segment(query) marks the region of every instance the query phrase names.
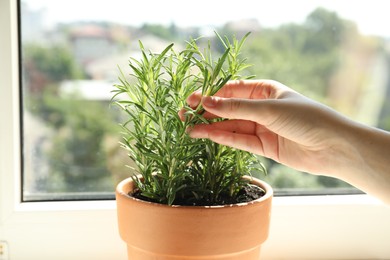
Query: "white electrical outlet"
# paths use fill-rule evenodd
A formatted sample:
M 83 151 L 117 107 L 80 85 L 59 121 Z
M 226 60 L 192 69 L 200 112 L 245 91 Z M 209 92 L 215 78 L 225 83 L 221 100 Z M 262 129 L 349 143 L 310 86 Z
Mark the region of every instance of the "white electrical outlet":
M 0 241 L 0 260 L 9 260 L 8 244 L 4 241 Z

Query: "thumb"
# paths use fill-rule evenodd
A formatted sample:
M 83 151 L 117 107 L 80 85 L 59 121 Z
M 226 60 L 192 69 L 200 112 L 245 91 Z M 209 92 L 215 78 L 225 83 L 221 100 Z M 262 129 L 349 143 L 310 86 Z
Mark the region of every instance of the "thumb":
M 206 96 L 202 98 L 202 103 L 203 107 L 206 111 L 215 115 L 222 118 L 235 119 L 240 119 L 253 121 L 261 124 L 266 125 L 269 118 L 271 114 L 266 112 L 269 111 L 269 106 L 267 106 L 268 100 L 255 100 L 251 99 L 229 98 L 225 98 L 213 96 Z

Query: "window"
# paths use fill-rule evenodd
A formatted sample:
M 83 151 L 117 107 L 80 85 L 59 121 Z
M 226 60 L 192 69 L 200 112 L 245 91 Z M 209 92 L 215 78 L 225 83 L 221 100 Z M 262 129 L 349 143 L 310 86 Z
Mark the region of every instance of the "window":
M 88 199 L 113 199 L 113 191 L 118 181 L 132 173 L 122 166 L 131 163 L 118 144 L 120 137 L 116 122 L 120 113 L 109 106 L 112 86 L 117 80 L 118 66 L 127 72 L 127 59 L 138 54 L 138 39 L 150 50 L 160 50 L 172 41 L 180 45 L 191 36 L 196 38 L 200 35 L 213 36 L 213 29 L 222 34 L 241 36 L 251 30 L 244 53 L 252 64 L 250 72 L 258 77 L 276 79 L 319 101 L 326 103 L 347 115 L 363 122 L 389 129 L 388 121 L 390 117 L 385 98 L 387 91 L 387 67 L 388 51 L 384 48 L 388 34 L 382 23 L 369 22 L 357 13 L 346 10 L 342 3 L 302 3 L 305 7 L 293 13 L 282 13 L 277 2 L 262 4 L 231 17 L 222 14 L 234 12 L 231 5 L 210 4 L 199 11 L 209 15 L 202 15 L 201 22 L 197 13 L 170 12 L 168 16 L 161 14 L 168 11 L 170 5 L 158 4 L 152 9 L 143 3 L 101 2 L 91 10 L 88 2 L 77 2 L 77 8 L 67 2 L 24 0 L 20 3 L 21 92 L 22 96 L 23 196 L 24 201 Z M 265 178 L 275 189 L 278 195 L 360 193 L 348 184 L 331 178 L 300 173 L 269 160 L 264 159 L 270 174 Z M 269 13 L 280 13 L 276 17 Z
M 64 39 L 53 22 L 57 19 L 68 33 L 70 19 L 85 19 L 80 24 L 90 26 L 86 21 L 106 18 L 115 13 L 115 36 L 126 42 L 119 26 L 125 21 L 149 31 L 148 39 L 154 39 L 167 29 L 178 30 L 179 21 L 184 25 L 192 19 L 203 27 L 199 34 L 210 33 L 210 25 L 225 26 L 216 13 L 229 5 L 212 6 L 212 2 L 197 2 L 201 8 L 189 11 L 178 2 L 173 2 L 180 9 L 175 20 L 169 19 L 161 28 L 161 17 L 167 17 L 167 13 L 151 12 L 164 10 L 165 2 L 146 3 L 148 12 L 140 12 L 133 2 L 129 7 L 111 0 L 106 7 L 101 1 L 92 8 L 88 2 L 72 1 L 61 2 L 28 0 L 20 4 L 21 31 L 18 35 L 18 1 L 4 0 L 0 3 L 0 28 L 3 33 L 0 43 L 0 117 L 0 241 L 6 241 L 11 259 L 126 259 L 126 248 L 117 234 L 115 204 L 111 199 L 115 180 L 107 169 L 107 164 L 98 165 L 108 159 L 104 152 L 96 150 L 91 164 L 81 170 L 76 160 L 82 156 L 69 157 L 68 147 L 61 147 L 61 138 L 79 137 L 88 138 L 87 134 L 62 128 L 63 122 L 86 123 L 79 118 L 72 118 L 76 113 L 88 118 L 88 127 L 99 128 L 104 120 L 117 120 L 108 108 L 106 88 L 115 81 L 117 60 L 110 66 L 105 63 L 97 64 L 88 70 L 82 60 L 89 60 L 101 47 L 111 56 L 121 51 L 104 38 L 91 44 L 88 38 L 76 42 L 81 49 L 60 44 Z M 247 18 L 258 17 L 264 37 L 252 30 L 252 42 L 248 41 L 248 53 L 263 51 L 261 56 L 255 55 L 252 61 L 260 71 L 252 71 L 260 77 L 275 78 L 341 110 L 360 121 L 387 128 L 387 105 L 385 100 L 387 49 L 386 40 L 390 37 L 380 30 L 387 20 L 382 1 L 370 1 L 357 3 L 352 9 L 347 1 L 330 2 L 326 0 L 320 5 L 327 9 L 317 9 L 313 1 L 273 2 L 261 7 L 254 8 L 250 1 L 240 14 L 236 5 L 232 22 Z M 361 194 L 338 196 L 275 197 L 270 238 L 264 246 L 263 254 L 266 259 L 315 259 L 320 253 L 324 258 L 383 259 L 390 258 L 388 247 L 390 209 L 367 196 Z M 336 10 L 338 19 L 348 19 L 347 32 L 355 37 L 341 44 L 343 49 L 332 49 L 323 60 L 315 54 L 330 50 L 325 40 L 334 39 L 328 44 L 333 44 L 342 38 L 336 23 L 327 30 L 334 38 L 328 36 L 318 42 L 316 37 L 308 37 L 306 43 L 310 48 L 306 56 L 293 52 L 291 47 L 301 43 L 300 30 L 316 32 L 324 24 L 315 19 L 307 24 L 308 15 L 317 10 L 317 16 L 334 17 Z M 305 173 L 285 174 L 288 170 L 268 162 L 274 181 L 286 180 L 286 176 L 299 176 Z M 315 180 L 299 178 L 279 186 L 284 193 L 287 187 L 308 188 Z M 48 185 L 46 177 L 55 172 L 66 173 L 83 185 L 71 186 L 60 176 L 49 176 L 58 183 Z M 332 86 L 343 86 L 337 89 L 327 89 L 321 80 L 324 67 L 332 76 Z M 93 87 L 103 91 L 93 91 L 93 95 L 85 97 L 85 92 L 93 79 Z M 84 110 L 103 111 L 95 121 Z M 143 26 L 132 14 L 141 16 L 151 23 Z M 42 86 L 48 89 L 34 100 L 34 91 L 42 91 Z M 366 105 L 361 93 L 374 97 Z M 100 141 L 110 141 L 111 135 L 95 137 Z M 69 160 L 67 165 L 59 165 L 55 158 Z M 104 23 L 93 23 L 91 27 L 108 26 Z M 258 24 L 253 20 L 247 21 L 254 29 Z M 37 62 L 47 59 L 42 65 L 29 61 L 35 58 Z M 306 68 L 302 64 L 312 62 L 313 55 L 316 61 Z M 292 71 L 292 65 L 300 64 L 298 71 Z M 364 16 L 357 13 L 362 7 L 366 11 Z M 345 190 L 350 188 L 339 184 L 332 184 Z M 85 152 L 78 147 L 70 153 Z M 89 182 L 88 175 L 93 180 L 99 179 L 99 183 Z M 78 58 L 71 61 L 68 57 L 76 54 Z M 32 86 L 32 78 L 41 83 Z M 46 75 L 42 73 L 44 69 L 53 71 Z M 70 175 L 81 171 L 87 175 Z M 283 9 L 294 15 L 283 14 Z M 234 27 L 244 22 L 229 24 Z M 380 38 L 366 36 L 379 34 Z M 269 9 L 274 2 L 276 9 Z M 24 40 L 31 39 L 31 46 Z M 65 6 L 73 7 L 67 12 Z M 211 21 L 202 21 L 209 16 Z M 100 29 L 95 34 L 102 36 Z M 238 2 L 228 2 L 233 6 Z M 214 12 L 204 14 L 209 9 Z M 372 87 L 380 88 L 372 92 Z M 283 58 L 288 56 L 290 63 Z M 340 91 L 347 93 L 339 96 Z M 112 129 L 103 129 L 109 133 Z M 20 134 L 24 137 L 21 143 Z

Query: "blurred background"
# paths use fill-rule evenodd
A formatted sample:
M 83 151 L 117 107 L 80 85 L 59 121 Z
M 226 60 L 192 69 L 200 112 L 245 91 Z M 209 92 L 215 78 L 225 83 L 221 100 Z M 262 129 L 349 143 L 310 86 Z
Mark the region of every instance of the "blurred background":
M 242 54 L 252 66 L 247 72 L 259 78 L 269 78 L 277 80 L 306 95 L 330 106 L 347 116 L 363 123 L 390 130 L 390 83 L 389 72 L 390 32 L 387 28 L 386 2 L 377 0 L 353 2 L 349 1 L 281 1 L 205 1 L 187 2 L 171 0 L 165 1 L 77 1 L 21 0 L 20 5 L 21 64 L 23 163 L 23 201 L 106 199 L 114 198 L 114 190 L 117 183 L 133 173 L 124 166 L 132 163 L 120 145 L 120 129 L 118 123 L 123 121 L 121 112 L 110 104 L 112 86 L 117 82 L 120 68 L 126 73 L 130 73 L 128 58 L 140 56 L 138 41 L 142 41 L 147 50 L 160 51 L 173 41 L 178 49 L 191 37 L 205 36 L 205 40 L 211 40 L 214 52 L 222 52 L 223 48 L 215 40 L 214 30 L 221 35 L 242 37 L 248 32 L 252 32 L 244 46 Z M 288 168 L 267 159 L 260 158 L 269 170 L 268 176 L 258 176 L 273 185 L 277 195 L 338 194 L 360 193 L 356 189 L 343 182 L 328 177 L 314 176 Z

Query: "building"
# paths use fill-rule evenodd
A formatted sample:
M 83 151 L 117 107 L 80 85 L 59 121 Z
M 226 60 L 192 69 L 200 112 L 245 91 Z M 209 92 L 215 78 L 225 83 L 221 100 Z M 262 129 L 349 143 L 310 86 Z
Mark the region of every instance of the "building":
M 84 25 L 75 27 L 70 33 L 71 46 L 72 46 L 76 61 L 81 65 L 84 66 L 93 61 L 100 58 L 106 57 L 113 54 L 115 52 L 116 48 L 115 44 L 112 38 L 110 31 L 101 26 L 95 25 Z

